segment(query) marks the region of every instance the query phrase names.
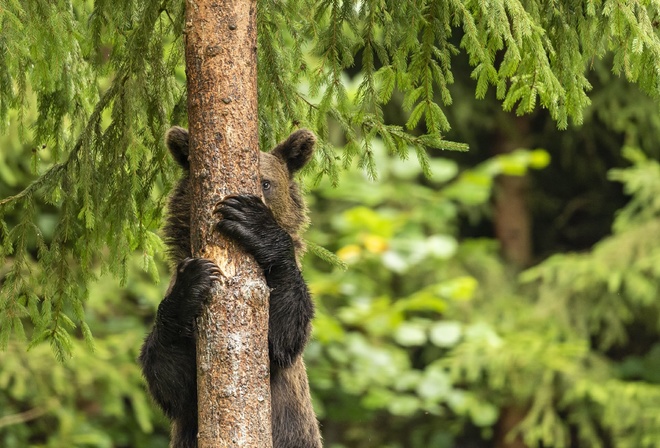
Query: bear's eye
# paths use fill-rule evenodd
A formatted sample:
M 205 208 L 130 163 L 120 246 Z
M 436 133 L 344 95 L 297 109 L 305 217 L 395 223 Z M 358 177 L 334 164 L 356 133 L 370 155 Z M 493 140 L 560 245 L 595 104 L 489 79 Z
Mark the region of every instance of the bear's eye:
M 262 182 L 262 189 L 265 191 L 270 189 L 271 188 L 271 184 L 270 181 L 265 180 L 263 181 Z

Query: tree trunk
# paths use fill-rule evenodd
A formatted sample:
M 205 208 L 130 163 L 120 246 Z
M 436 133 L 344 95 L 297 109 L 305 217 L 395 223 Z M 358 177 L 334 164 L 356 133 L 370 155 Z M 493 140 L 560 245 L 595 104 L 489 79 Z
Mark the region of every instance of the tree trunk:
M 532 245 L 531 240 L 532 228 L 527 196 L 529 185 L 528 175 L 518 176 L 501 175 L 496 179 L 494 224 L 496 236 L 501 245 L 502 253 L 505 259 L 518 268 L 525 268 L 530 265 L 532 258 Z M 495 154 L 508 154 L 520 148 L 527 148 L 529 144 L 529 117 L 514 117 L 513 122 L 513 128 L 509 134 L 503 132 L 499 136 L 493 150 Z
M 532 228 L 527 195 L 529 186 L 529 180 L 527 176 L 512 176 L 502 175 L 497 178 L 496 183 L 494 211 L 494 224 L 496 237 L 500 243 L 503 257 L 516 268 L 521 269 L 529 266 L 532 259 L 532 249 L 531 236 Z M 495 448 L 527 448 L 520 435 L 510 436 L 511 431 L 515 430 L 526 416 L 526 404 L 507 406 L 500 411 L 500 418 L 496 426 L 495 443 Z M 529 117 L 516 117 L 511 120 L 512 128 L 507 132 L 501 131 L 493 148 L 494 154 L 505 154 L 510 153 L 519 148 L 527 148 L 529 144 Z
M 236 245 L 213 233 L 215 219 L 212 213 L 216 203 L 229 194 L 261 194 L 258 161 L 256 27 L 256 0 L 187 0 L 185 41 L 190 139 L 190 154 L 192 201 L 191 238 L 193 256 L 212 259 L 220 268 L 223 277 L 213 289 L 213 297 L 198 323 L 197 362 L 199 432 L 198 447 L 243 447 L 266 448 L 272 446 L 270 415 L 269 360 L 267 339 L 268 325 L 268 291 L 261 271 L 252 258 L 238 249 Z

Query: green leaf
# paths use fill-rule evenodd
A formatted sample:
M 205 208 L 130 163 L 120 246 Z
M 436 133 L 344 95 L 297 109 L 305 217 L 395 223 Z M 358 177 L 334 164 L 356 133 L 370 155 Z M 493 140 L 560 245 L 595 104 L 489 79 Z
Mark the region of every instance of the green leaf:
M 394 338 L 396 342 L 403 346 L 420 346 L 426 344 L 427 337 L 425 328 L 419 324 L 411 322 L 404 322 L 395 329 Z
M 441 321 L 433 324 L 430 328 L 430 341 L 435 345 L 439 347 L 446 348 L 455 346 L 459 341 L 462 335 L 462 324 L 455 321 Z
M 399 416 L 408 416 L 412 415 L 417 412 L 421 408 L 421 404 L 420 400 L 416 397 L 407 395 L 402 395 L 393 397 L 388 406 L 389 411 L 393 414 Z
M 470 408 L 470 414 L 472 421 L 476 426 L 481 427 L 488 427 L 493 425 L 497 420 L 499 416 L 499 410 L 493 405 L 488 403 L 474 402 Z
M 417 393 L 422 399 L 434 402 L 439 401 L 444 399 L 450 391 L 452 387 L 449 375 L 444 371 L 437 369 L 429 368 L 424 374 L 416 389 Z

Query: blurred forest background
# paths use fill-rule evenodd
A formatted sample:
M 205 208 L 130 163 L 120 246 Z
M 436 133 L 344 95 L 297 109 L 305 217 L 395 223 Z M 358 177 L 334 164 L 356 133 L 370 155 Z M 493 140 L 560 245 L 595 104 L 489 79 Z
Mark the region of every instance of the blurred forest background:
M 315 403 L 327 448 L 573 447 L 660 447 L 660 110 L 657 99 L 660 58 L 657 6 L 630 2 L 561 2 L 307 1 L 259 2 L 261 140 L 265 149 L 298 125 L 313 128 L 321 138 L 315 166 L 303 173 L 313 221 L 306 240 L 334 253 L 347 266 L 344 270 L 316 248 L 304 259 L 304 272 L 317 304 L 313 338 L 305 355 Z M 178 175 L 161 142 L 168 125 L 185 123 L 185 75 L 182 53 L 182 2 L 6 0 L 0 1 L 0 346 L 0 447 L 166 447 L 169 425 L 146 394 L 136 358 L 167 285 L 168 267 L 158 235 L 165 195 Z

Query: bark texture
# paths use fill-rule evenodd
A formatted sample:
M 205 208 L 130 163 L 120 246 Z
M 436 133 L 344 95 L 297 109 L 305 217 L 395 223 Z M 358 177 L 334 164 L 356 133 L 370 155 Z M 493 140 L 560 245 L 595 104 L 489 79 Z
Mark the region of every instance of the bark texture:
M 270 416 L 269 361 L 267 336 L 268 328 L 268 291 L 261 271 L 252 258 L 213 231 L 215 219 L 212 212 L 216 203 L 229 194 L 261 194 L 258 157 L 256 35 L 256 0 L 186 0 L 186 54 L 192 202 L 191 239 L 193 256 L 214 260 L 222 272 L 222 278 L 213 289 L 213 298 L 198 323 L 197 359 L 199 431 L 198 447 L 243 447 L 266 448 L 272 446 Z

